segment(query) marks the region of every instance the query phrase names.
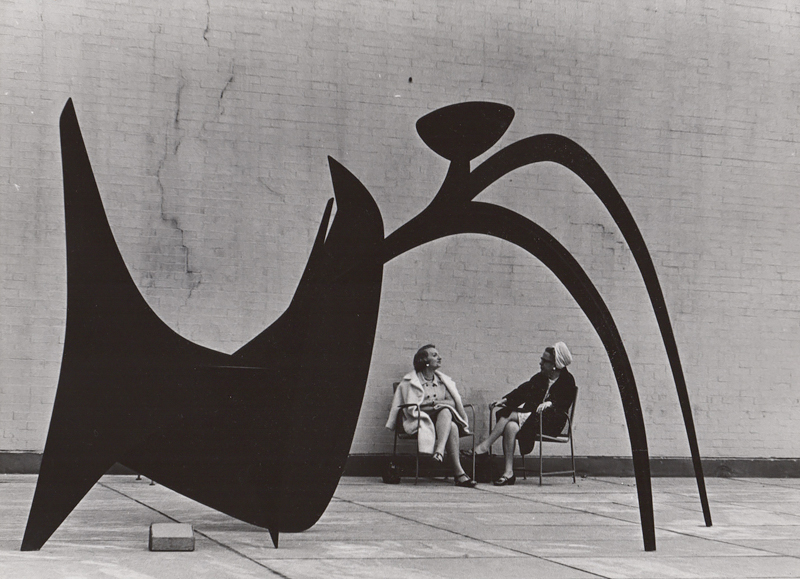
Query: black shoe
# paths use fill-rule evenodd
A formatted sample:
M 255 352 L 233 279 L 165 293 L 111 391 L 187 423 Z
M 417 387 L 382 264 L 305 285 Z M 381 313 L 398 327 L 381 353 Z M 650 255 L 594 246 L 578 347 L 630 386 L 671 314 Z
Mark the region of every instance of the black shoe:
M 513 473 L 511 477 L 501 476 L 500 478 L 493 482 L 493 486 L 513 486 L 516 481 L 516 475 Z
M 462 474 L 454 477 L 454 485 L 458 487 L 470 488 L 474 488 L 477 486 L 477 482 L 472 479 L 466 474 Z

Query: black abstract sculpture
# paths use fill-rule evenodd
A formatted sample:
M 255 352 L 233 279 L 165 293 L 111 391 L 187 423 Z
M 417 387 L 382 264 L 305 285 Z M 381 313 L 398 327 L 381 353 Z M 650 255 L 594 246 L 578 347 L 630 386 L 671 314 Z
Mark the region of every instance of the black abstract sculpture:
M 606 348 L 618 383 L 631 442 L 645 549 L 656 549 L 646 434 L 632 369 L 612 316 L 591 281 L 567 250 L 538 225 L 503 207 L 472 201 L 477 194 L 504 175 L 524 165 L 540 161 L 558 162 L 579 175 L 605 203 L 631 247 L 652 300 L 676 381 L 707 526 L 711 523 L 692 417 L 677 350 L 655 270 L 635 222 L 611 182 L 590 155 L 571 140 L 553 134 L 534 137 L 509 145 L 470 172 L 470 161 L 497 143 L 514 117 L 512 108 L 497 103 L 469 102 L 438 109 L 417 121 L 418 134 L 434 151 L 451 161 L 449 171 L 437 195 L 425 210 L 385 239 L 380 211 L 364 185 L 334 159 L 329 158 L 337 211 L 328 232 L 333 200 L 329 201 L 297 291 L 287 311 L 260 335 L 231 355 L 198 346 L 176 334 L 148 307 L 131 278 L 112 236 L 70 99 L 60 117 L 67 239 L 67 330 L 59 384 L 37 486 L 21 550 L 38 550 L 103 474 L 117 461 L 184 495 L 237 518 L 268 529 L 277 548 L 279 532 L 299 532 L 312 526 L 326 509 L 341 476 L 353 436 L 365 388 L 375 334 L 384 264 L 402 253 L 437 238 L 462 233 L 480 233 L 508 240 L 536 256 L 558 277 L 588 317 Z

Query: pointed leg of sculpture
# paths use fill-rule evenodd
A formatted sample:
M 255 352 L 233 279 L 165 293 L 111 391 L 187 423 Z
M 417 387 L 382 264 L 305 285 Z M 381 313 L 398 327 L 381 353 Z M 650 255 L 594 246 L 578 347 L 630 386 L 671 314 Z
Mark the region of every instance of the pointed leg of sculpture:
M 591 281 L 574 258 L 558 241 L 537 225 L 512 211 L 495 205 L 472 202 L 459 221 L 460 232 L 484 233 L 505 239 L 521 247 L 535 256 L 555 274 L 579 305 L 594 327 L 605 347 L 617 380 L 630 439 L 645 551 L 655 551 L 656 545 L 648 450 L 643 416 L 632 368 L 611 314 Z
M 269 532 L 274 546 L 277 549 L 279 545 L 279 532 L 270 530 Z
M 102 424 L 90 425 L 80 417 L 87 401 L 83 394 L 99 384 L 103 359 L 96 360 L 97 366 L 87 365 L 80 355 L 88 342 L 99 339 L 90 335 L 75 317 L 96 310 L 103 300 L 90 297 L 87 287 L 94 282 L 115 289 L 128 273 L 116 249 L 102 206 L 72 105 L 69 100 L 61 118 L 61 137 L 68 252 L 68 291 L 67 328 L 59 386 L 35 494 L 21 550 L 38 550 L 100 477 L 115 462 L 111 455 L 113 443 L 107 439 Z M 93 236 L 102 243 L 94 246 L 88 241 Z M 75 256 L 82 249 L 87 250 L 83 256 Z M 94 279 L 94 274 L 102 271 L 100 279 Z M 76 219 L 84 221 L 81 227 L 77 226 Z
M 68 464 L 47 464 L 43 460 L 42 469 L 50 473 L 58 474 L 41 480 L 37 485 L 27 525 L 21 546 L 21 551 L 32 551 L 39 550 L 80 501 L 105 472 L 108 468 L 102 468 L 92 474 L 84 470 L 78 472 Z M 58 475 L 63 476 L 59 480 Z

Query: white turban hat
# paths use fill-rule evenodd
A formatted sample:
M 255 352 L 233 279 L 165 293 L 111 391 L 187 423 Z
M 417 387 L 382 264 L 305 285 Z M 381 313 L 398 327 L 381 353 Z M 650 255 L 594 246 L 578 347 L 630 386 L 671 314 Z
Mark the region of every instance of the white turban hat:
M 557 369 L 562 369 L 571 364 L 572 360 L 572 356 L 568 348 L 564 342 L 558 342 L 553 346 L 555 355 L 555 365 Z

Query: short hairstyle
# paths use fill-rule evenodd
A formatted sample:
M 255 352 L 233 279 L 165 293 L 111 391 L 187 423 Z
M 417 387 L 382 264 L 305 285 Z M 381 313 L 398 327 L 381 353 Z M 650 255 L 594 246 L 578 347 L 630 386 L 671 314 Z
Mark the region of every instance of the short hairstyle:
M 436 348 L 435 344 L 426 344 L 418 349 L 413 358 L 413 366 L 416 372 L 421 372 L 426 366 L 428 357 L 427 350 L 430 348 Z

